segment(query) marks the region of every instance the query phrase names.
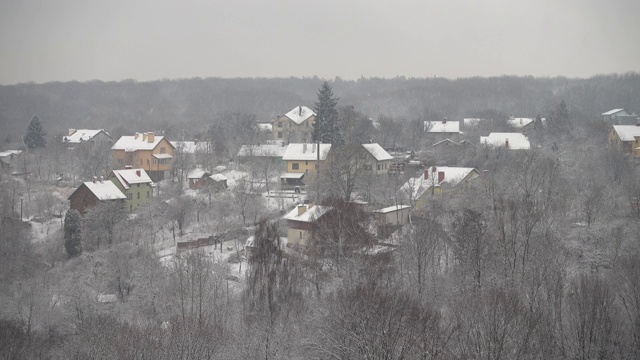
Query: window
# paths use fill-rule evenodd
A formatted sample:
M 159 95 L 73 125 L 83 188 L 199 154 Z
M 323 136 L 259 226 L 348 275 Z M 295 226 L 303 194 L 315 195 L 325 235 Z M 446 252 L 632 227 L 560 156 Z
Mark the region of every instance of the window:
M 381 169 L 381 165 L 379 164 L 377 164 L 377 170 L 380 171 Z
M 137 195 L 137 199 L 140 199 L 140 192 L 138 192 Z
M 292 163 L 292 170 L 299 170 L 299 164 L 297 163 Z
M 128 200 L 132 200 L 132 193 L 127 193 L 127 198 Z
M 166 148 L 165 147 L 161 147 L 160 149 L 160 153 L 163 154 L 167 153 L 166 152 Z
M 364 168 L 366 171 L 370 171 L 372 170 L 372 166 L 370 164 L 366 164 L 365 166 L 364 164 Z
M 153 159 L 153 164 L 156 165 L 157 165 L 157 159 Z
M 282 137 L 282 132 L 278 132 L 277 135 L 278 133 L 278 138 L 281 139 Z
M 150 192 L 148 190 L 147 192 L 147 198 L 151 197 L 150 196 Z
M 305 165 L 308 166 L 308 161 L 305 161 Z

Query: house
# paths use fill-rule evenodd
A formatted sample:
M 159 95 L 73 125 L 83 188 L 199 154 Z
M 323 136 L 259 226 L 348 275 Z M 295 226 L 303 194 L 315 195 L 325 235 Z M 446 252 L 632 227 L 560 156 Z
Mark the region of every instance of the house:
M 175 147 L 163 136 L 157 136 L 152 132 L 147 133 L 136 133 L 132 136 L 123 136 L 111 147 L 115 168 L 123 168 L 127 165 L 138 168 L 143 168 L 149 175 L 152 180 L 157 181 L 162 180 L 171 176 L 173 154 Z
M 516 129 L 525 130 L 531 127 L 533 127 L 535 119 L 531 118 L 512 118 L 514 117 L 507 119 L 507 124 L 512 127 Z
M 371 144 L 361 144 L 365 151 L 363 152 L 364 156 L 364 170 L 371 172 L 376 175 L 388 174 L 391 163 L 394 158 L 385 150 L 377 143 Z
M 288 230 L 288 244 L 292 246 L 306 246 L 325 215 L 332 209 L 332 207 L 309 204 L 300 204 L 283 217 L 283 219 L 287 220 Z
M 395 205 L 376 210 L 373 212 L 376 223 L 379 226 L 399 226 L 407 224 L 409 221 L 409 215 L 411 206 L 407 205 Z
M 497 147 L 502 147 L 513 150 L 527 150 L 531 148 L 530 142 L 528 140 L 526 136 L 520 133 L 490 133 L 489 136 L 484 137 L 480 137 L 480 142 L 484 145 L 499 148 Z
M 214 189 L 221 190 L 226 190 L 228 187 L 227 181 L 228 179 L 227 177 L 221 174 L 214 174 L 210 176 L 209 177 L 208 184 L 214 188 Z
M 282 158 L 287 147 L 282 145 L 266 144 L 262 144 L 260 145 L 243 145 L 240 149 L 237 155 L 238 162 L 243 163 L 258 159 L 269 160 L 276 164 L 282 162 Z
M 153 197 L 153 190 L 155 185 L 144 169 L 139 168 L 135 169 L 129 167 L 122 170 L 114 170 L 108 175 L 107 179 L 114 183 L 121 192 L 126 195 L 125 207 L 129 212 L 133 212 L 141 205 L 149 203 Z
M 69 149 L 78 147 L 81 144 L 88 144 L 88 146 L 93 147 L 97 146 L 99 147 L 109 145 L 110 147 L 113 143 L 113 138 L 103 129 L 69 129 L 68 135 L 62 138 L 63 143 L 67 144 Z
M 604 121 L 610 124 L 615 125 L 635 125 L 640 119 L 635 113 L 630 114 L 623 109 L 614 109 L 601 114 Z
M 636 157 L 640 157 L 640 125 L 614 125 L 609 134 L 608 138 L 611 145 L 617 147 L 625 153 L 631 154 Z
M 307 176 L 310 174 L 315 174 L 317 167 L 316 163 L 318 159 L 322 162 L 326 160 L 331 148 L 331 144 L 319 144 L 319 153 L 316 149 L 318 145 L 314 143 L 292 143 L 287 146 L 282 158 L 287 163 L 286 170 L 287 173 L 301 173 Z
M 121 203 L 124 207 L 124 202 L 127 198 L 112 181 L 106 181 L 101 177 L 99 181 L 94 177 L 92 181 L 82 183 L 69 197 L 70 208 L 78 211 L 79 213 L 84 214 L 86 210 L 97 205 L 99 203 L 112 201 Z
M 189 172 L 188 177 L 187 175 L 189 189 L 198 189 L 202 188 L 205 184 L 207 180 L 211 175 L 211 173 L 207 171 L 200 168 L 196 168 Z
M 448 121 L 446 117 L 441 121 L 424 121 L 424 131 L 431 134 L 452 134 L 454 135 L 461 134 L 460 129 L 460 121 Z
M 434 166 L 426 168 L 420 176 L 408 180 L 399 190 L 402 196 L 406 197 L 413 206 L 415 210 L 423 209 L 426 205 L 428 197 L 450 190 L 465 187 L 473 180 L 479 177 L 480 173 L 475 168 L 453 167 L 448 167 L 444 166 L 438 167 Z
M 12 166 L 11 165 L 22 152 L 21 150 L 7 150 L 0 152 L 0 168 L 3 169 L 7 169 Z
M 272 123 L 272 130 L 273 138 L 277 140 L 284 140 L 288 142 L 294 142 L 298 143 L 311 141 L 315 122 L 316 120 L 316 113 L 312 110 L 305 106 L 299 106 L 294 108 L 287 113 L 279 116 Z

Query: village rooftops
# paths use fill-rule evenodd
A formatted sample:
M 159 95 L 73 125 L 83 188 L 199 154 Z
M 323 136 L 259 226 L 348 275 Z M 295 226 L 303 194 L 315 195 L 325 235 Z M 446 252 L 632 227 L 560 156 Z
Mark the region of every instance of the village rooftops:
M 124 189 L 129 189 L 131 184 L 141 184 L 148 183 L 154 185 L 151 179 L 148 175 L 144 169 L 139 168 L 137 169 L 132 169 L 114 170 L 112 171 L 118 181 L 120 182 Z
M 290 119 L 297 124 L 300 124 L 312 116 L 315 116 L 316 114 L 314 111 L 305 106 L 299 106 L 294 108 L 290 111 L 283 116 L 285 116 Z
M 414 198 L 418 198 L 431 187 L 440 186 L 444 186 L 455 187 L 466 178 L 468 178 L 470 174 L 475 173 L 476 175 L 472 177 L 474 178 L 480 175 L 475 168 L 455 167 L 450 167 L 442 166 L 436 167 L 435 166 L 426 168 L 420 176 L 410 179 L 401 187 L 401 191 L 410 192 Z
M 151 132 L 149 133 L 142 133 L 144 134 L 137 133 L 133 136 L 123 136 L 112 146 L 111 150 L 124 150 L 127 152 L 132 152 L 142 150 L 153 150 L 164 138 L 164 136 L 156 136 Z
M 480 137 L 480 141 L 482 144 L 497 147 L 504 147 L 515 150 L 526 150 L 531 148 L 530 143 L 527 138 L 523 134 L 519 133 L 491 133 L 486 137 Z
M 317 145 L 316 143 L 303 144 L 299 143 L 293 143 L 288 145 L 283 155 L 283 160 L 288 161 L 288 160 L 295 161 L 310 161 L 317 160 L 318 156 L 316 149 Z M 320 144 L 320 161 L 326 160 L 328 154 L 331 148 L 331 144 Z
M 110 181 L 100 180 L 96 180 L 94 181 L 84 182 L 83 184 L 100 200 L 111 200 L 126 199 L 126 196 L 118 189 L 114 183 Z
M 377 143 L 372 143 L 374 144 L 363 144 L 362 146 L 374 157 L 376 161 L 380 161 L 391 160 L 393 159 L 393 157 Z
M 442 121 L 424 121 L 424 131 L 431 133 L 451 133 L 460 134 L 460 121 L 448 121 L 444 120 Z
M 614 125 L 613 128 L 616 133 L 620 139 L 620 140 L 625 142 L 630 141 L 634 141 L 636 136 L 640 136 L 640 126 L 632 125 Z
M 300 204 L 283 217 L 283 219 L 292 221 L 307 222 L 313 222 L 321 217 L 325 214 L 332 209 L 332 207 L 326 206 L 322 206 L 310 204 Z
M 89 129 L 78 129 L 76 130 L 70 130 L 70 135 L 66 136 L 63 136 L 63 142 L 74 144 L 82 143 L 90 140 L 101 132 L 103 132 L 110 138 L 112 137 L 106 132 L 102 129 L 93 130 Z
M 511 118 L 507 120 L 507 124 L 515 128 L 522 128 L 528 125 L 533 122 L 534 122 L 534 118 Z
M 613 115 L 613 114 L 624 111 L 624 109 L 615 109 L 611 110 L 601 114 L 603 116 Z

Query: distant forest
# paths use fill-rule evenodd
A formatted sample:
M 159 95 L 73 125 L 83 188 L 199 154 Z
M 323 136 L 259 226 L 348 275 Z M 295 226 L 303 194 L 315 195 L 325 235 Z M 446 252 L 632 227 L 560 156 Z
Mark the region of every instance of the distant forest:
M 24 84 L 0 86 L 0 141 L 6 145 L 18 142 L 33 116 L 38 115 L 50 136 L 63 135 L 70 128 L 104 128 L 118 135 L 135 131 L 162 130 L 193 129 L 191 136 L 196 136 L 199 128 L 220 120 L 230 113 L 254 115 L 257 122 L 266 122 L 298 105 L 313 106 L 323 79 L 315 78 L 248 78 L 242 79 L 202 78 L 140 82 L 128 80 L 118 82 L 58 82 L 42 84 Z M 544 116 L 563 99 L 576 119 L 595 119 L 603 112 L 615 108 L 623 108 L 630 112 L 640 112 L 640 73 L 600 75 L 586 79 L 517 77 L 511 76 L 484 78 L 477 77 L 452 80 L 441 78 L 411 78 L 399 77 L 391 79 L 369 78 L 347 81 L 337 78 L 330 82 L 335 95 L 340 97 L 339 106 L 351 105 L 373 119 L 383 115 L 399 120 L 425 119 L 434 120 L 447 116 L 451 121 L 467 117 L 480 117 L 495 113 L 520 117 Z

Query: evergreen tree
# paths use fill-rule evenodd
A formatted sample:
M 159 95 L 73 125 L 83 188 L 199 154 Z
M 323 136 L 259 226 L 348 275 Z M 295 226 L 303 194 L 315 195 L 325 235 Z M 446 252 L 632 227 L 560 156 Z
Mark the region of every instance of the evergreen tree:
M 65 249 L 70 258 L 81 254 L 83 250 L 81 234 L 81 217 L 79 213 L 75 210 L 71 209 L 66 213 L 64 223 Z
M 30 122 L 28 126 L 25 138 L 25 145 L 30 149 L 44 147 L 46 146 L 46 140 L 45 136 L 48 134 L 44 130 L 38 116 L 34 116 Z
M 323 143 L 340 144 L 344 141 L 341 132 L 338 111 L 336 107 L 339 99 L 334 97 L 333 94 L 332 89 L 326 81 L 325 81 L 318 93 L 318 102 L 315 103 L 316 121 L 314 125 L 313 140 L 315 142 L 319 141 Z

